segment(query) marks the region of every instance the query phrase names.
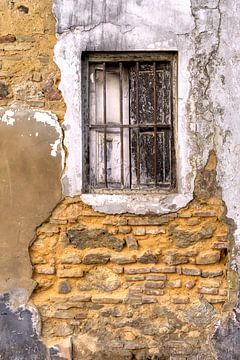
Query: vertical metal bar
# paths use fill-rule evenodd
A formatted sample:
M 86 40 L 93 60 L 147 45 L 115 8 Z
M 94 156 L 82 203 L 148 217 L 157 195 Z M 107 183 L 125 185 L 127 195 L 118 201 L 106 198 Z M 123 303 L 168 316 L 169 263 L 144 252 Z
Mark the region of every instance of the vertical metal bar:
M 136 62 L 136 117 L 137 125 L 139 125 L 139 62 Z M 137 162 L 136 166 L 137 184 L 139 187 L 140 183 L 140 128 L 138 127 L 136 131 L 137 131 Z
M 120 79 L 119 83 L 120 89 L 120 125 L 122 125 L 123 125 L 123 65 L 121 61 L 119 64 Z M 122 189 L 124 186 L 124 162 L 123 139 L 123 127 L 121 126 L 120 129 L 120 152 L 121 170 L 121 183 Z
M 154 121 L 154 148 L 153 165 L 155 182 L 155 187 L 157 184 L 157 99 L 156 78 L 156 62 L 153 62 L 154 82 L 153 80 L 154 92 L 154 115 L 153 113 Z
M 104 180 L 106 189 L 108 187 L 107 178 L 107 130 L 106 123 L 107 125 L 106 112 L 106 64 L 104 61 L 103 66 L 103 114 L 104 132 Z

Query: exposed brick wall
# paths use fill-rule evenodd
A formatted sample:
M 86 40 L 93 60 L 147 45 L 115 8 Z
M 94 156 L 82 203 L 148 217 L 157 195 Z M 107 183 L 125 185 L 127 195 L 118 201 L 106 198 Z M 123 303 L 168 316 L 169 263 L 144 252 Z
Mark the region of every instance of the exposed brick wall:
M 46 341 L 55 341 L 68 336 L 73 336 L 76 356 L 84 356 L 88 359 L 95 358 L 97 350 L 105 360 L 105 350 L 115 358 L 129 359 L 133 356 L 143 359 L 165 356 L 183 355 L 208 353 L 210 348 L 200 349 L 213 330 L 210 326 L 222 311 L 233 294 L 227 283 L 227 255 L 231 237 L 230 227 L 225 216 L 225 209 L 215 182 L 215 156 L 211 154 L 207 165 L 197 178 L 195 186 L 195 199 L 185 208 L 178 212 L 162 216 L 151 215 L 145 216 L 124 215 L 112 216 L 97 213 L 82 203 L 79 198 L 66 198 L 53 212 L 51 218 L 38 229 L 36 239 L 31 248 L 31 257 L 34 268 L 34 278 L 38 283 L 32 299 L 39 310 L 43 321 L 43 336 Z M 96 342 L 96 349 L 92 350 L 88 342 Z
M 2 0 L 0 3 L 0 107 L 8 106 L 11 104 L 28 106 L 44 110 L 49 110 L 55 113 L 62 122 L 65 110 L 61 94 L 58 89 L 60 78 L 59 71 L 53 60 L 53 49 L 56 42 L 55 33 L 55 20 L 52 14 L 52 0 L 47 0 L 35 1 L 27 0 L 23 2 L 19 1 Z

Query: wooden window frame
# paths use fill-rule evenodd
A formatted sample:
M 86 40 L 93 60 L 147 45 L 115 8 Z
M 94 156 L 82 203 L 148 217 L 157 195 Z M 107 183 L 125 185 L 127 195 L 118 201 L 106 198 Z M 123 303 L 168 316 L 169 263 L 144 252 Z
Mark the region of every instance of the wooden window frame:
M 177 117 L 177 52 L 170 51 L 166 52 L 158 51 L 148 52 L 144 52 L 139 52 L 83 52 L 82 57 L 82 108 L 83 130 L 82 136 L 83 144 L 83 166 L 82 170 L 83 176 L 83 192 L 88 193 L 124 194 L 143 193 L 165 193 L 176 192 L 177 188 L 176 175 L 177 164 L 176 159 L 176 149 Z M 90 64 L 100 64 L 118 63 L 121 69 L 122 64 L 131 62 L 138 63 L 152 62 L 156 68 L 156 63 L 161 62 L 169 62 L 171 70 L 171 154 L 170 156 L 172 165 L 171 176 L 171 184 L 165 188 L 157 186 L 141 187 L 138 180 L 138 187 L 128 188 L 107 188 L 107 180 L 105 176 L 105 187 L 98 188 L 90 186 L 89 151 L 89 138 L 90 128 L 89 101 L 90 97 L 89 88 L 89 68 Z M 154 128 L 154 140 L 156 143 L 156 122 Z M 106 144 L 106 126 L 104 129 L 104 144 Z M 121 182 L 123 185 L 123 171 L 121 167 Z M 122 151 L 123 142 L 121 138 L 121 155 Z M 122 137 L 122 126 L 120 129 L 120 136 Z M 154 81 L 156 81 L 156 75 L 154 75 Z M 132 135 L 129 135 L 129 142 L 130 140 Z M 106 147 L 104 153 L 106 154 Z M 106 155 L 104 161 L 106 162 Z

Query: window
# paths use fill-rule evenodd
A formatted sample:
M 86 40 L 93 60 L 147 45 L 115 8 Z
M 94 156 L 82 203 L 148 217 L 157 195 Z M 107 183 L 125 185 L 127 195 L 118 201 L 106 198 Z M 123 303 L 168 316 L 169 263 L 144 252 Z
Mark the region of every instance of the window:
M 83 74 L 87 84 L 83 90 L 83 96 L 86 105 L 84 115 L 86 128 L 85 135 L 85 141 L 86 147 L 84 163 L 87 170 L 85 181 L 85 187 L 87 192 L 107 191 L 134 191 L 165 190 L 169 191 L 175 189 L 175 163 L 174 136 L 176 85 L 176 54 L 172 52 L 162 53 L 137 53 L 121 53 L 117 54 L 95 53 L 84 54 L 85 70 Z

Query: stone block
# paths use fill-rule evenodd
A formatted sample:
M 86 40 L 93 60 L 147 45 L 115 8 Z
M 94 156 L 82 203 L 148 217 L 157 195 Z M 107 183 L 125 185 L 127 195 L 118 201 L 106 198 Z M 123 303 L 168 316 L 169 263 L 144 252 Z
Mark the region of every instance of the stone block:
M 144 292 L 144 294 L 149 295 L 161 296 L 164 295 L 164 290 L 154 289 L 145 289 Z
M 144 297 L 143 295 L 142 299 L 142 303 L 145 304 L 150 304 L 158 302 L 157 301 L 157 299 L 152 297 Z
M 204 271 L 203 269 L 201 276 L 205 278 L 209 277 L 210 278 L 221 276 L 223 275 L 223 270 L 221 269 L 216 269 L 218 270 L 208 271 Z
M 155 267 L 151 267 L 151 272 L 156 273 L 175 273 L 176 271 L 176 267 L 174 266 L 167 266 L 169 267 L 163 266 L 153 266 Z
M 91 269 L 87 272 L 86 273 L 84 278 L 80 280 L 77 284 L 78 289 L 81 291 L 100 290 L 107 291 L 111 291 L 115 290 L 120 287 L 120 283 L 119 276 L 114 273 L 109 269 L 104 267 L 100 267 L 96 270 L 95 268 Z
M 12 43 L 16 41 L 16 36 L 11 34 L 7 34 L 9 35 L 4 35 L 0 36 L 0 44 L 7 43 Z
M 161 289 L 165 287 L 165 283 L 164 281 L 160 281 L 158 282 L 146 282 L 145 284 L 145 288 L 160 289 Z
M 91 253 L 86 255 L 85 255 L 83 259 L 83 263 L 86 264 L 106 264 L 110 259 L 110 255 L 99 253 Z
M 153 254 L 149 251 L 147 251 L 138 258 L 137 261 L 141 263 L 156 263 L 154 264 L 158 263 L 158 255 Z
M 126 243 L 128 248 L 132 250 L 137 250 L 138 248 L 138 243 L 136 239 L 131 235 L 127 235 L 126 238 Z
M 55 274 L 55 267 L 53 266 L 39 265 L 35 267 L 35 271 L 40 274 L 51 275 Z
M 126 276 L 126 281 L 141 281 L 145 280 L 145 276 L 143 275 L 136 275 L 134 276 Z
M 104 229 L 96 229 L 92 230 L 86 229 L 70 229 L 67 233 L 68 238 L 70 243 L 74 245 L 79 249 L 94 248 L 100 248 L 100 247 L 112 249 L 116 251 L 122 251 L 125 241 L 117 237 L 110 234 Z
M 8 85 L 3 82 L 0 81 L 0 99 L 6 98 L 9 92 L 8 89 Z
M 125 264 L 134 263 L 136 262 L 136 257 L 130 257 L 122 255 L 112 255 L 110 259 L 110 261 L 121 265 L 121 264 Z
M 70 281 L 60 281 L 58 285 L 58 292 L 61 294 L 66 294 L 70 292 L 71 290 L 71 286 L 69 282 Z
M 196 258 L 196 264 L 202 265 L 213 264 L 218 263 L 220 260 L 220 253 L 219 251 L 209 250 L 210 251 L 201 252 Z
M 83 277 L 84 275 L 83 270 L 80 268 L 62 268 L 57 270 L 57 276 L 60 278 L 69 278 L 74 277 L 72 278 Z
M 175 265 L 184 264 L 188 263 L 189 260 L 187 256 L 180 254 L 176 252 L 174 253 L 170 253 L 163 256 L 163 261 L 168 265 Z
M 136 268 L 126 267 L 125 266 L 124 271 L 127 274 L 139 274 L 150 273 L 150 267 L 140 267 Z
M 144 227 L 137 227 L 132 230 L 133 235 L 140 236 L 144 236 L 146 233 L 146 231 Z
M 60 262 L 62 264 L 80 264 L 82 261 L 81 257 L 79 255 L 72 253 L 67 253 L 69 254 L 65 254 L 61 257 Z
M 146 280 L 153 281 L 164 281 L 168 278 L 167 277 L 166 275 L 159 275 L 149 274 L 151 275 L 146 275 Z
M 177 297 L 172 298 L 172 303 L 175 304 L 188 304 L 190 302 L 189 297 L 179 296 Z
M 132 228 L 129 226 L 119 226 L 118 230 L 119 232 L 120 233 L 125 234 L 129 234 L 131 232 Z
M 92 301 L 93 303 L 102 304 L 117 304 L 122 303 L 124 299 L 122 297 L 101 295 L 93 295 L 92 297 Z
M 182 273 L 183 275 L 194 276 L 200 276 L 201 274 L 201 270 L 197 268 L 182 267 Z
M 200 230 L 193 230 L 189 231 L 180 229 L 177 227 L 171 229 L 170 234 L 171 238 L 176 241 L 175 242 L 177 247 L 181 248 L 185 248 L 195 244 L 206 239 L 208 239 L 212 237 L 217 227 L 218 226 L 214 223 L 207 223 L 202 226 Z

